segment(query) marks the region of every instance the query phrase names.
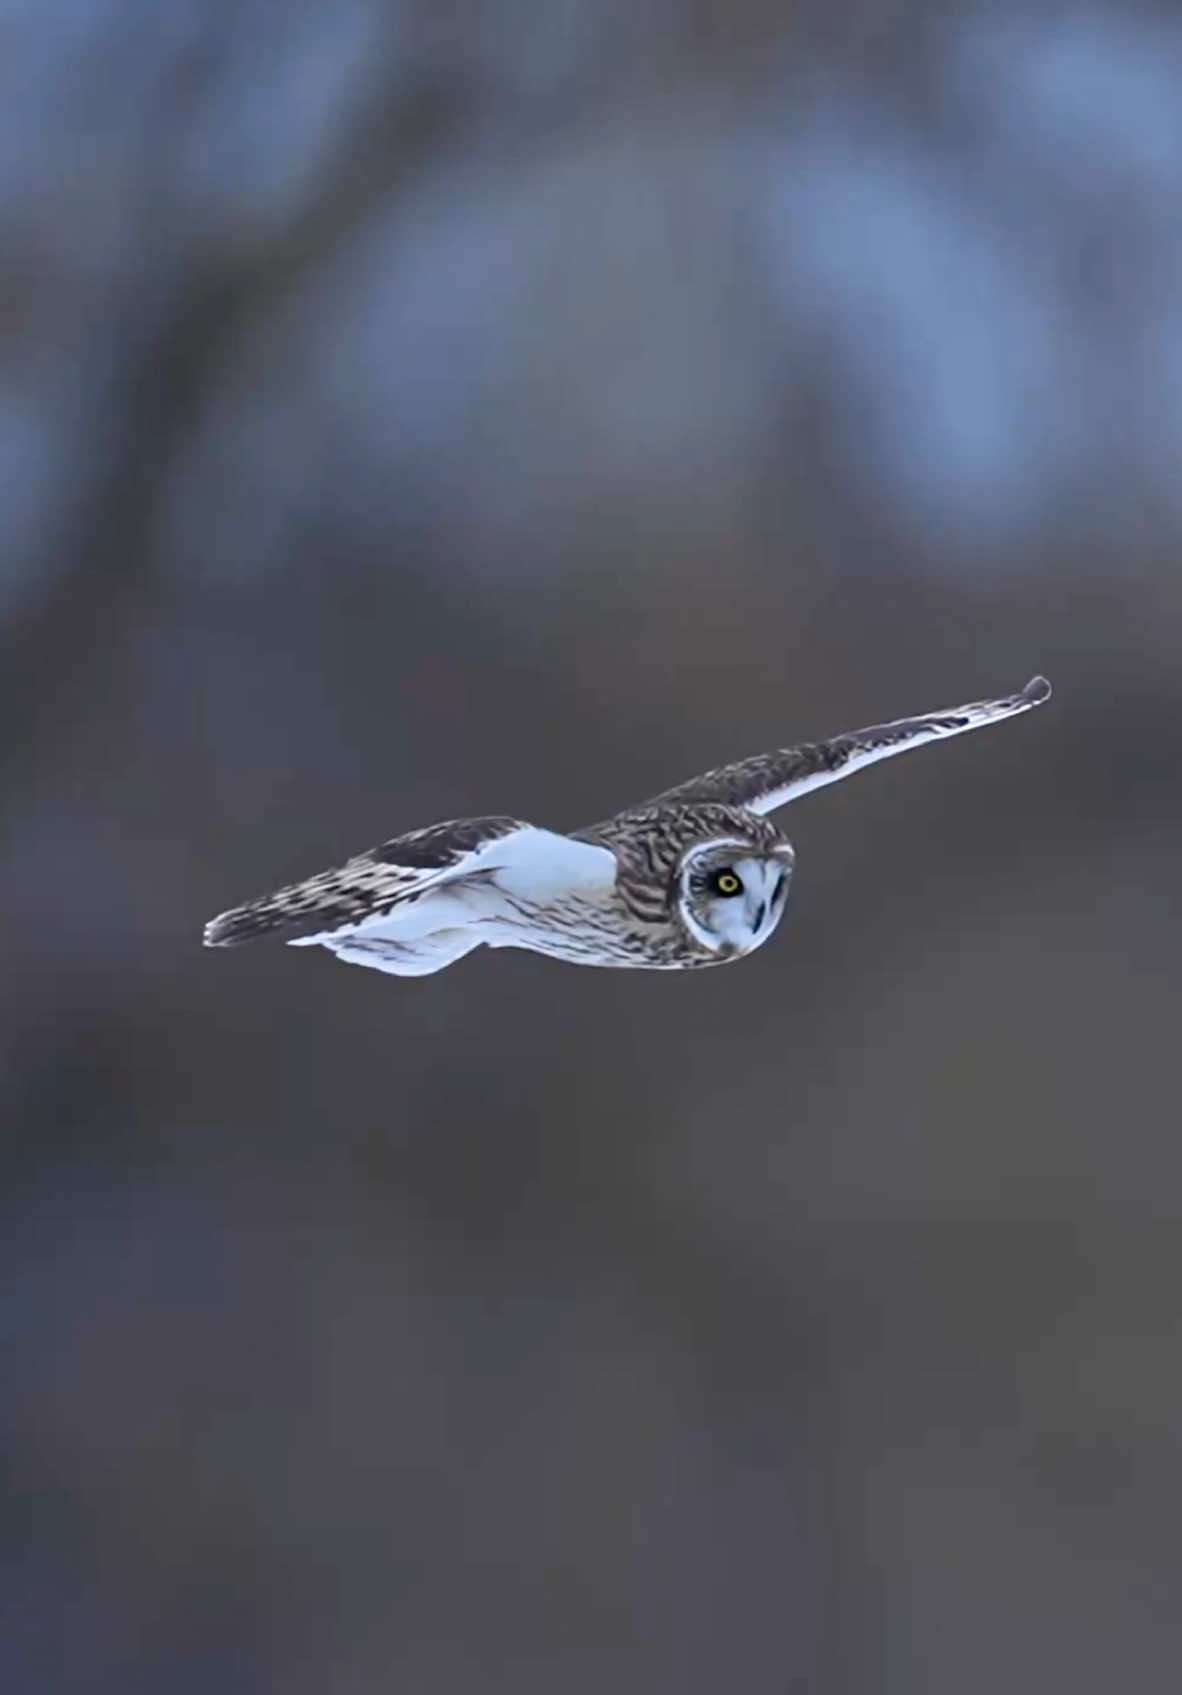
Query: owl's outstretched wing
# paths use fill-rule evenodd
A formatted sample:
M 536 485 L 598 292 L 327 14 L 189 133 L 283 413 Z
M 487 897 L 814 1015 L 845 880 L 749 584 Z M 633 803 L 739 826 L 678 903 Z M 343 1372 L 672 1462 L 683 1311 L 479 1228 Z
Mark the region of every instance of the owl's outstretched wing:
M 325 941 L 371 933 L 386 921 L 405 916 L 407 923 L 393 928 L 414 931 L 425 927 L 412 922 L 412 912 L 427 897 L 448 889 L 488 887 L 490 894 L 539 900 L 576 886 L 612 883 L 617 868 L 611 851 L 509 817 L 495 816 L 441 823 L 391 839 L 337 867 L 224 912 L 205 926 L 204 941 L 207 946 L 232 945 L 265 937 L 285 941 Z
M 658 803 L 716 802 L 743 807 L 763 815 L 814 789 L 845 778 L 864 767 L 930 741 L 958 735 L 1030 710 L 1048 700 L 1052 690 L 1045 678 L 1036 675 L 1018 694 L 963 705 L 936 713 L 862 728 L 816 744 L 806 744 L 766 753 L 708 772 L 655 798 Z

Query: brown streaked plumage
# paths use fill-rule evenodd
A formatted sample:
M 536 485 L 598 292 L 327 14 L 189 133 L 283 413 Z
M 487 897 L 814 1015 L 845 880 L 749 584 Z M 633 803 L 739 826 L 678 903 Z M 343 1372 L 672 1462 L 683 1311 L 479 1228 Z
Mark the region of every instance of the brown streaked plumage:
M 1036 676 L 1020 693 L 861 729 L 824 742 L 771 751 L 704 774 L 599 824 L 564 836 L 507 816 L 455 820 L 398 836 L 336 868 L 229 910 L 206 925 L 206 945 L 228 945 L 263 937 L 326 947 L 340 958 L 400 975 L 428 975 L 481 945 L 521 947 L 572 963 L 671 970 L 721 963 L 742 957 L 766 941 L 782 917 L 795 856 L 793 848 L 765 814 L 804 793 L 924 742 L 953 736 L 1027 711 L 1050 697 L 1050 684 Z

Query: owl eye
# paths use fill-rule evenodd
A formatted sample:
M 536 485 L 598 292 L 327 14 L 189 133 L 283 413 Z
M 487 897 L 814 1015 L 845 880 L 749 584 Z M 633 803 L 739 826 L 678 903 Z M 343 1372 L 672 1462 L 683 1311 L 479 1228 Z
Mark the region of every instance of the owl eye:
M 712 881 L 713 888 L 716 893 L 725 897 L 732 897 L 741 893 L 743 888 L 742 881 L 734 871 L 729 869 L 722 869 L 714 874 Z

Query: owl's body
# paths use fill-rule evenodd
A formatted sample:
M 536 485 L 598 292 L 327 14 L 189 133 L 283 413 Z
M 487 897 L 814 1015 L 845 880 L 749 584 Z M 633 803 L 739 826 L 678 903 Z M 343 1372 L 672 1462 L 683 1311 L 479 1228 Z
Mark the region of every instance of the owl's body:
M 828 742 L 784 749 L 711 772 L 590 828 L 563 835 L 505 816 L 452 821 L 394 838 L 344 865 L 222 914 L 205 927 L 207 945 L 227 945 L 262 937 L 327 948 L 341 959 L 406 977 L 433 973 L 480 946 L 524 948 L 571 964 L 686 970 L 741 958 L 768 939 L 782 917 L 795 856 L 790 843 L 765 815 L 794 797 L 921 742 L 961 733 L 1029 709 L 1049 697 L 1049 684 L 1036 677 L 1020 694 L 851 733 Z

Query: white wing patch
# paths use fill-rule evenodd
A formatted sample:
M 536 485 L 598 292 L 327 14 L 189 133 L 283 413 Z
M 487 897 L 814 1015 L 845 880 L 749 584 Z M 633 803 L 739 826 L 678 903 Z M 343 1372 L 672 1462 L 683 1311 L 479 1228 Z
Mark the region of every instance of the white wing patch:
M 398 976 L 422 976 L 436 973 L 483 944 L 477 931 L 453 930 L 441 931 L 415 942 L 363 938 L 359 937 L 331 939 L 322 944 L 343 962 L 367 967 Z
M 529 825 L 493 845 L 488 862 L 494 884 L 505 893 L 530 901 L 547 901 L 575 892 L 606 893 L 614 886 L 618 867 L 615 856 L 608 848 Z

